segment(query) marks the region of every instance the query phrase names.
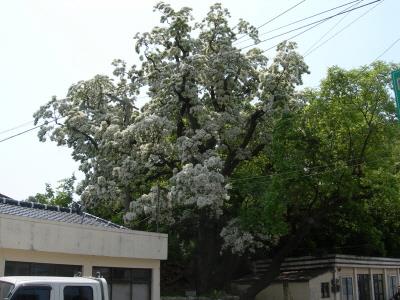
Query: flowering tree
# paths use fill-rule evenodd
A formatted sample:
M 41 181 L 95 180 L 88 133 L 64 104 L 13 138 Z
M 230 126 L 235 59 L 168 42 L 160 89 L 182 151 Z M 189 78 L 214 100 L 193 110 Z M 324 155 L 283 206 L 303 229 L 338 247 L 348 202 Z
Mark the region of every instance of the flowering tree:
M 126 208 L 125 221 L 129 222 L 147 216 L 153 221 L 159 216 L 160 223 L 189 240 L 195 256 L 196 284 L 200 291 L 208 290 L 214 279 L 225 278 L 215 270 L 222 249 L 233 249 L 238 253 L 275 243 L 279 230 L 268 226 L 261 232 L 243 231 L 238 220 L 237 209 L 243 199 L 232 195 L 230 180 L 240 167 L 263 155 L 271 140 L 271 132 L 281 113 L 291 109 L 295 87 L 302 83 L 302 75 L 309 70 L 291 42 L 279 44 L 275 57 L 269 61 L 261 50 L 254 48 L 244 53 L 233 45 L 238 36 L 247 34 L 257 42 L 257 30 L 242 19 L 233 29 L 228 25 L 229 13 L 218 4 L 212 6 L 206 17 L 200 22 L 194 24 L 188 7 L 176 10 L 161 2 L 155 7 L 161 14 L 161 25 L 150 32 L 137 35 L 136 50 L 142 65 L 129 67 L 121 60 L 115 61 L 115 78 L 100 76 L 72 85 L 65 99 L 54 98 L 35 113 L 35 123 L 44 122 L 38 135 L 41 141 L 48 139 L 72 148 L 72 157 L 80 163 L 80 169 L 86 176 L 78 188 L 85 206 L 118 201 Z M 148 90 L 149 101 L 139 110 L 135 105 L 137 96 L 144 87 Z

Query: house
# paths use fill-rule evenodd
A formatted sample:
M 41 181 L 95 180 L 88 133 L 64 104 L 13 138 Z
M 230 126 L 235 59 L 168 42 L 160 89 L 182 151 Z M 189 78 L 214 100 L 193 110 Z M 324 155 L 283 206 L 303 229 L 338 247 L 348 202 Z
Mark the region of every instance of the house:
M 17 275 L 72 276 L 79 274 L 86 276 L 102 276 L 107 279 L 109 286 L 110 300 L 129 300 L 133 299 L 148 300 L 160 300 L 160 261 L 167 259 L 167 235 L 163 234 L 130 230 L 124 227 L 72 208 L 65 208 L 22 201 L 17 201 L 1 194 L 0 199 L 0 276 Z
M 397 290 L 399 279 L 400 259 L 392 258 L 366 257 L 347 255 L 329 255 L 320 257 L 303 257 L 286 259 L 282 266 L 280 275 L 270 286 L 259 293 L 256 298 L 258 300 L 304 300 L 308 299 L 313 300 L 321 299 L 342 300 L 379 300 L 390 299 Z M 255 264 L 256 269 L 256 273 L 261 274 L 268 266 L 268 261 L 260 261 Z

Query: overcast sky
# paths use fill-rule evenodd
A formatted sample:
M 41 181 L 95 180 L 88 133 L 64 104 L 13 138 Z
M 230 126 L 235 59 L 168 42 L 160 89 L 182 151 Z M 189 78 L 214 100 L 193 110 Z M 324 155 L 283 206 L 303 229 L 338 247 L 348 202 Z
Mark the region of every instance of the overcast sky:
M 159 15 L 153 12 L 153 5 L 159 1 L 147 0 L 14 0 L 0 2 L 0 140 L 32 127 L 32 123 L 13 131 L 3 132 L 31 120 L 34 112 L 54 95 L 63 97 L 71 83 L 91 78 L 96 74 L 111 74 L 112 68 L 110 64 L 113 59 L 119 58 L 132 62 L 136 61 L 133 37 L 136 32 L 148 31 L 159 22 Z M 349 68 L 370 63 L 400 37 L 398 19 L 400 8 L 400 0 L 384 0 L 367 14 L 306 58 L 312 73 L 305 78 L 305 86 L 316 86 L 323 77 L 328 67 L 334 65 Z M 69 149 L 57 146 L 51 142 L 41 143 L 37 139 L 36 130 L 4 142 L 0 143 L 0 192 L 21 201 L 38 192 L 43 192 L 45 183 L 56 184 L 58 180 L 68 177 L 77 170 L 77 163 L 72 160 Z M 301 0 L 226 0 L 221 3 L 231 11 L 233 25 L 238 18 L 242 18 L 257 26 L 299 2 Z M 260 29 L 261 33 L 332 7 L 343 4 L 351 0 L 306 0 L 293 10 Z M 339 16 L 298 37 L 299 51 L 303 53 L 340 20 Z M 196 19 L 202 18 L 215 1 L 176 0 L 167 2 L 175 7 L 190 6 Z M 372 5 L 348 14 L 326 38 L 332 35 L 370 9 Z M 400 62 L 400 42 L 382 56 L 383 60 Z M 291 35 L 261 43 L 258 47 L 266 49 Z M 363 0 L 363 5 L 374 0 Z M 268 55 L 272 56 L 274 52 L 269 50 Z M 271 34 L 262 37 L 268 38 Z

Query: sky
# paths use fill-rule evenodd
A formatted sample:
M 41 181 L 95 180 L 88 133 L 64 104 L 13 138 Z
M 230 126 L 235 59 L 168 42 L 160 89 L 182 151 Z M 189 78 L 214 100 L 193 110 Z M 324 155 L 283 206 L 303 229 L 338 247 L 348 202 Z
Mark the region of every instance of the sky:
M 111 61 L 119 57 L 130 63 L 138 62 L 134 50 L 134 34 L 149 31 L 159 23 L 159 14 L 153 12 L 153 7 L 159 1 L 147 0 L 14 0 L 0 2 L 0 140 L 33 127 L 32 114 L 55 95 L 61 98 L 65 96 L 69 86 L 77 81 L 89 79 L 98 74 L 112 75 Z M 370 63 L 400 37 L 397 19 L 400 9 L 400 0 L 383 0 L 360 19 L 356 20 L 375 4 L 349 13 L 322 41 L 334 35 L 348 24 L 352 24 L 305 58 L 312 73 L 304 78 L 304 87 L 316 87 L 324 76 L 328 67 L 335 65 L 345 68 L 353 68 Z M 45 182 L 56 186 L 58 181 L 75 173 L 79 179 L 78 165 L 70 156 L 71 150 L 65 147 L 58 147 L 52 142 L 39 143 L 36 130 L 0 143 L 0 192 L 20 201 L 45 189 Z M 221 0 L 222 5 L 230 11 L 232 27 L 241 17 L 257 27 L 301 1 L 299 0 Z M 305 0 L 295 8 L 260 29 L 262 33 L 330 8 L 346 3 L 351 0 Z M 340 15 L 295 38 L 302 54 L 340 20 Z M 193 8 L 193 15 L 197 21 L 202 19 L 215 1 L 175 0 L 166 2 L 177 8 L 188 6 Z M 385 61 L 400 62 L 400 41 L 380 58 Z M 258 48 L 267 49 L 301 31 L 290 34 L 259 44 Z M 339 11 L 335 11 L 297 25 L 300 26 Z M 281 30 L 260 37 L 265 39 L 286 30 Z M 265 54 L 272 57 L 275 51 L 271 50 Z M 364 0 L 363 5 L 374 0 Z M 26 125 L 12 130 L 22 124 Z

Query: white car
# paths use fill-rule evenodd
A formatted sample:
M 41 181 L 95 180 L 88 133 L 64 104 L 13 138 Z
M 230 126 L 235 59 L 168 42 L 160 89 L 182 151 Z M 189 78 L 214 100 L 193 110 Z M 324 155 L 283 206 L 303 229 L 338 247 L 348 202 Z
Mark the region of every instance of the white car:
M 38 276 L 11 276 L 9 277 L 0 277 L 0 300 L 11 300 L 108 300 L 109 298 L 107 283 L 104 278 L 82 277 L 60 277 Z

